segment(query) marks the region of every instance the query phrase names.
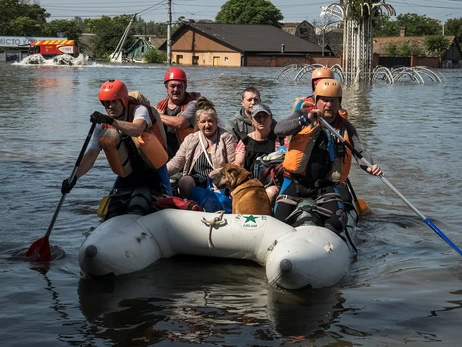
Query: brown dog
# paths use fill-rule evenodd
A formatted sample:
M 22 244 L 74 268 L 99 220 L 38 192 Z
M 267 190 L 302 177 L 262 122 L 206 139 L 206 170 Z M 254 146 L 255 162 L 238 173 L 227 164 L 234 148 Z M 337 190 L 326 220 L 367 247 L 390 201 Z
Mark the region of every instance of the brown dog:
M 270 201 L 263 185 L 258 179 L 250 179 L 250 172 L 238 165 L 232 164 L 225 164 L 222 169 L 212 175 L 212 182 L 220 189 L 228 188 L 231 192 L 232 200 L 232 214 L 251 214 L 272 215 L 272 210 Z

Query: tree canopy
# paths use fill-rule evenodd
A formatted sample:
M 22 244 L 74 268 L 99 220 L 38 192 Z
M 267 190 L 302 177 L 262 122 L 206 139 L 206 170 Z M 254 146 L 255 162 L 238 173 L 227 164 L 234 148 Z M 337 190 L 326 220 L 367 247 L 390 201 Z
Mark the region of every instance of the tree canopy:
M 406 29 L 406 36 L 423 36 L 434 35 L 443 31 L 439 21 L 435 19 L 429 18 L 425 15 L 419 15 L 415 13 L 409 13 L 405 14 L 401 14 L 397 16 L 396 20 L 390 20 L 390 17 L 384 16 L 379 23 L 374 29 L 374 36 L 399 36 L 401 27 Z
M 131 15 L 123 15 L 121 16 L 117 16 L 112 18 L 108 16 L 103 16 L 97 19 L 90 19 L 88 22 L 88 30 L 95 35 L 92 42 L 93 51 L 97 57 L 104 57 L 107 55 L 112 53 L 116 48 L 131 19 Z M 134 27 L 132 26 L 127 37 L 124 47 L 129 47 L 134 41 L 133 34 L 134 36 Z
M 453 19 L 448 19 L 446 23 L 445 24 L 444 29 L 445 35 L 453 35 L 462 38 L 462 18 L 451 18 Z
M 280 22 L 284 17 L 279 9 L 274 6 L 269 0 L 255 0 L 251 1 L 245 0 L 230 0 L 223 4 L 220 10 L 217 14 L 215 20 L 217 23 L 240 24 L 266 24 L 281 28 L 282 26 Z
M 47 11 L 36 3 L 31 4 L 29 0 L 0 0 L 0 7 L 1 11 L 0 20 L 0 35 L 9 36 L 25 36 L 40 35 L 42 27 L 46 22 L 46 20 L 50 15 Z

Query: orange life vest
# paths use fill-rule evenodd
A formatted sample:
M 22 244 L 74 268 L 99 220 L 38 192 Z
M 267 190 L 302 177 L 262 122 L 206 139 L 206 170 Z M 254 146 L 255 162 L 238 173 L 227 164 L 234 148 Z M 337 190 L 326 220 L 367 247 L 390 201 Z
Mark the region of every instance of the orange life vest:
M 291 140 L 290 144 L 283 163 L 283 169 L 291 174 L 306 175 L 306 168 L 315 145 L 317 139 L 321 132 L 321 127 L 316 124 L 311 124 L 308 126 L 304 126 L 301 131 L 294 135 Z M 330 170 L 325 179 L 334 182 L 342 183 L 346 181 L 350 170 L 352 158 L 352 151 L 345 146 L 344 149 L 344 155 L 341 157 L 337 157 L 332 161 Z M 349 144 L 350 142 L 347 130 L 347 122 L 348 115 L 346 110 L 339 110 L 339 115 L 334 122 L 333 126 L 345 139 Z M 336 148 L 341 144 L 341 140 L 334 138 Z
M 168 160 L 168 155 L 164 146 L 157 137 L 154 132 L 159 125 L 152 111 L 150 109 L 150 117 L 153 125 L 143 131 L 141 135 L 137 137 L 130 137 L 120 133 L 115 127 L 107 124 L 102 124 L 102 130 L 99 137 L 99 143 L 105 153 L 106 157 L 113 172 L 121 177 L 126 177 L 133 172 L 133 166 L 131 162 L 132 157 L 136 151 L 150 167 L 159 168 L 165 164 Z M 128 113 L 127 122 L 133 122 L 134 116 L 134 109 L 139 104 L 131 103 L 129 98 Z
M 176 133 L 179 144 L 181 144 L 186 136 L 196 131 L 193 126 L 190 126 L 185 128 L 176 130 Z M 185 97 L 181 105 L 180 106 L 180 111 L 183 112 L 186 108 L 189 103 L 190 102 L 197 99 L 200 95 L 200 93 L 196 93 L 194 92 L 190 93 L 186 92 Z M 156 105 L 156 109 L 162 114 L 166 114 L 166 110 L 168 105 L 169 98 L 167 98 L 162 100 Z

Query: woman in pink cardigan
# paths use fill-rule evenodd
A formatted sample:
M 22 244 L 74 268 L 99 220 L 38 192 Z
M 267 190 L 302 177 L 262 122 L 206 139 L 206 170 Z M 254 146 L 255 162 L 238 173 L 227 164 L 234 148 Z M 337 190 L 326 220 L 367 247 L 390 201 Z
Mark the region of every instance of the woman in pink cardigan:
M 182 171 L 183 175 L 178 182 L 178 188 L 180 197 L 189 199 L 194 186 L 206 188 L 208 175 L 214 170 L 221 168 L 225 163 L 234 163 L 236 142 L 233 136 L 223 128 L 218 126 L 218 118 L 217 113 L 212 102 L 204 97 L 200 97 L 196 103 L 196 127 L 198 131 L 188 135 L 184 140 L 176 154 L 167 164 L 167 169 L 170 176 Z

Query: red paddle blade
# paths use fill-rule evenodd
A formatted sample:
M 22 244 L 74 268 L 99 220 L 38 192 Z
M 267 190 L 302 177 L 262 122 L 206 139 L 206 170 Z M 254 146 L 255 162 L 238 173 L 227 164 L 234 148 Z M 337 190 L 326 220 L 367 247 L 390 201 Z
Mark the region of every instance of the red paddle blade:
M 44 237 L 36 241 L 31 245 L 26 254 L 26 257 L 31 257 L 31 260 L 34 261 L 43 262 L 52 260 L 51 259 L 51 251 L 48 238 L 47 236 Z

